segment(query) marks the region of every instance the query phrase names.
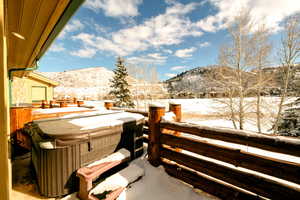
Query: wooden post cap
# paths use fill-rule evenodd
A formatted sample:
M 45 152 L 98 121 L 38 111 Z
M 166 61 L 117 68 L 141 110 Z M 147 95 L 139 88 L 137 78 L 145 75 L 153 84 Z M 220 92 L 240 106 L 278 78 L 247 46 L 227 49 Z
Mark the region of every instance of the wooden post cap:
M 182 119 L 181 104 L 180 104 L 177 102 L 172 101 L 170 102 L 169 103 L 169 111 L 174 113 L 175 115 L 175 121 L 177 122 L 181 122 Z M 177 136 L 180 136 L 181 134 L 180 132 L 176 131 L 174 131 L 173 134 Z M 177 152 L 181 152 L 182 151 L 178 148 L 175 148 Z
M 105 101 L 104 103 L 104 107 L 108 110 L 110 110 L 113 106 L 114 102 L 112 101 Z

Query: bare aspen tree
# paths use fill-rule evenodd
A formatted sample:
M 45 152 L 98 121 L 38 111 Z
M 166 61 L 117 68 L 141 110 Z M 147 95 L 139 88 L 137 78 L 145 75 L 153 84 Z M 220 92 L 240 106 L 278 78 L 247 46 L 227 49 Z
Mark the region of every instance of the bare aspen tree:
M 256 82 L 254 86 L 254 90 L 256 91 L 256 121 L 258 132 L 262 132 L 261 123 L 262 114 L 261 109 L 262 104 L 261 106 L 262 101 L 261 99 L 261 95 L 264 89 L 272 83 L 272 78 L 273 78 L 271 74 L 267 74 L 264 72 L 264 68 L 268 66 L 270 63 L 269 59 L 271 54 L 272 48 L 271 41 L 270 43 L 269 37 L 270 33 L 268 29 L 263 25 L 262 25 L 253 33 L 253 37 L 252 42 L 253 46 L 254 58 L 253 56 L 255 70 Z
M 283 104 L 287 95 L 287 91 L 288 87 L 290 81 L 291 69 L 300 55 L 300 15 L 299 13 L 297 14 L 292 16 L 287 19 L 285 23 L 283 37 L 282 36 L 281 46 L 280 53 L 279 51 L 281 66 L 282 64 L 282 69 L 284 72 L 284 77 L 281 96 L 275 123 L 274 126 L 274 133 L 278 133 L 278 124 L 281 118 L 281 115 Z
M 235 98 L 236 93 L 235 78 L 235 77 L 231 75 L 233 70 L 227 67 L 219 66 L 217 67 L 212 67 L 206 77 L 207 81 L 213 86 L 220 89 L 221 90 L 225 93 L 226 98 L 214 98 L 214 101 L 221 104 L 222 105 L 224 105 L 224 109 L 222 109 L 221 113 L 218 114 L 223 115 L 229 112 L 228 116 L 232 123 L 234 128 L 237 129 L 237 118 L 236 113 L 238 112 L 236 108 L 237 108 Z M 221 46 L 220 50 L 219 59 L 220 60 L 224 59 L 220 56 L 224 55 L 223 50 L 224 50 Z
M 129 76 L 130 76 L 134 79 L 132 84 L 131 85 L 132 94 L 134 95 L 133 99 L 135 100 L 135 104 L 138 109 L 139 107 L 138 90 L 139 77 L 139 73 L 138 70 L 139 72 L 138 66 L 135 65 L 130 63 L 127 63 L 127 68 Z
M 249 91 L 247 88 L 248 84 L 247 79 L 244 72 L 249 71 L 251 66 L 253 66 L 253 52 L 252 35 L 251 33 L 253 26 L 248 12 L 242 12 L 234 19 L 233 23 L 229 26 L 228 31 L 231 39 L 229 44 L 221 48 L 219 56 L 219 63 L 223 66 L 229 67 L 233 69 L 231 77 L 232 82 L 230 84 L 235 92 L 236 89 L 238 100 L 238 115 L 239 129 L 244 129 L 245 115 L 246 103 L 245 105 L 244 99 Z

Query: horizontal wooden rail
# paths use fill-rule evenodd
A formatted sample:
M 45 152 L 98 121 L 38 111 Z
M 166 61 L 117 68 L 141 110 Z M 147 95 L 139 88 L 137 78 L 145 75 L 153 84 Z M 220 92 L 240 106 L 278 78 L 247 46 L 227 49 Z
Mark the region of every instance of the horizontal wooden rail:
M 276 136 L 272 135 L 272 136 L 246 131 L 237 130 L 233 129 L 225 128 L 214 128 L 186 123 L 172 122 L 161 122 L 159 127 L 171 130 L 183 132 L 203 137 L 214 139 L 246 145 L 260 148 L 265 150 L 297 156 L 300 156 L 300 140 L 292 138 L 281 136 Z
M 61 117 L 62 116 L 70 114 L 77 114 L 87 112 L 97 111 L 94 109 L 86 109 L 88 110 L 73 111 L 63 112 L 47 113 L 35 113 L 32 115 L 32 119 L 35 120 L 51 118 Z
M 273 199 L 300 199 L 300 189 L 291 186 L 284 183 L 269 179 L 265 177 L 255 174 L 239 170 L 213 162 L 207 160 L 201 159 L 181 153 L 165 148 L 161 148 L 160 152 L 162 157 L 175 162 L 179 164 L 216 178 L 244 189 L 265 197 Z
M 128 112 L 140 114 L 146 117 L 148 117 L 148 112 L 147 111 L 133 110 L 129 109 L 125 109 L 126 112 Z
M 185 169 L 176 164 L 166 163 L 168 162 L 162 162 L 163 165 L 167 173 L 172 176 L 192 185 L 196 188 L 198 188 L 208 193 L 213 194 L 218 197 L 225 200 L 247 200 L 262 199 L 260 197 L 244 191 L 235 187 L 233 187 L 228 184 L 225 185 L 202 176 L 190 170 Z
M 181 148 L 201 155 L 219 160 L 225 162 L 232 164 L 237 167 L 242 167 L 253 170 L 263 173 L 290 181 L 300 184 L 300 164 L 279 160 L 277 159 L 254 154 L 230 147 L 226 147 L 219 145 L 209 143 L 205 141 L 201 141 L 183 137 L 164 134 L 162 134 L 161 138 L 161 143 L 168 145 L 174 148 Z

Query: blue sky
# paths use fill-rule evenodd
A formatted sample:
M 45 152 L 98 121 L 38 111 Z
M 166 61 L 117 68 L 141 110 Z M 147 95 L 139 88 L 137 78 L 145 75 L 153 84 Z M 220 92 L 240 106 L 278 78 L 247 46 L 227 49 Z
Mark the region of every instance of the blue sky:
M 44 56 L 40 62 L 40 71 L 62 71 L 81 68 L 101 66 L 113 70 L 117 55 L 124 57 L 127 63 L 138 66 L 151 65 L 157 67 L 160 79 L 164 80 L 188 69 L 217 63 L 218 52 L 219 46 L 225 43 L 229 39 L 226 29 L 233 19 L 238 11 L 245 8 L 249 9 L 251 17 L 255 20 L 262 21 L 272 30 L 272 41 L 275 46 L 280 42 L 281 23 L 286 17 L 300 11 L 300 0 L 295 0 L 193 0 L 87 0 L 72 18 Z M 273 60 L 276 64 L 276 56 Z

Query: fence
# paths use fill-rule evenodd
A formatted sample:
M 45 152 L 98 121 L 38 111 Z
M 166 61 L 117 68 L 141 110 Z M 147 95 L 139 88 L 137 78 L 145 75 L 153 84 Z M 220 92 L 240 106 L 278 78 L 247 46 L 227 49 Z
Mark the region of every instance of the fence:
M 231 129 L 215 128 L 186 123 L 180 123 L 181 117 L 181 109 L 180 105 L 170 105 L 170 110 L 176 114 L 176 121 L 166 121 L 162 119 L 165 114 L 165 108 L 161 106 L 150 106 L 148 118 L 144 132 L 146 136 L 144 141 L 148 143 L 148 159 L 151 164 L 155 166 L 163 165 L 167 173 L 193 186 L 223 199 L 300 199 L 300 166 L 299 162 L 292 162 L 266 155 L 248 152 L 240 148 L 235 148 L 222 143 L 243 145 L 256 148 L 265 152 L 283 153 L 292 156 L 300 157 L 300 140 L 294 138 L 261 134 Z

